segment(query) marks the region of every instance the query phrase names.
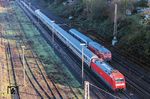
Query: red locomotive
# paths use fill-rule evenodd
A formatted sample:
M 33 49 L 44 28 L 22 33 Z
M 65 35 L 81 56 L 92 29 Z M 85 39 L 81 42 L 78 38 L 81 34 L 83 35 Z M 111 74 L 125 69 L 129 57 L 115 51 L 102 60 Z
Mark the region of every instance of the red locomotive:
M 121 89 L 125 90 L 126 88 L 125 78 L 119 71 L 114 69 L 108 64 L 104 62 L 100 62 L 99 60 L 95 59 L 93 59 L 91 63 L 91 69 L 105 82 L 111 89 L 115 91 L 116 90 Z

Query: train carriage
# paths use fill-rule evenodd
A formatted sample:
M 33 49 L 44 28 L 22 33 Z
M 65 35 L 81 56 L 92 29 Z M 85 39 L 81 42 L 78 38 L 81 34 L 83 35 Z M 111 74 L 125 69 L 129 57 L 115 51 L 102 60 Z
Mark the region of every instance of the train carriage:
M 95 42 L 89 42 L 88 47 L 88 48 L 100 58 L 106 61 L 111 60 L 112 59 L 112 55 L 110 51 L 103 46 L 102 46 L 99 44 Z
M 115 91 L 115 90 L 120 89 L 125 89 L 126 87 L 124 76 L 117 70 L 116 70 L 113 68 L 108 64 L 104 62 L 100 62 L 99 60 L 95 59 L 96 60 L 92 60 L 91 64 L 91 68 L 94 72 L 95 71 L 96 74 L 108 85 L 111 89 Z
M 69 31 L 71 34 L 72 35 L 79 40 L 81 41 L 79 42 L 83 42 L 87 44 L 87 46 L 89 42 L 93 42 L 93 40 L 86 36 L 81 33 L 75 29 L 70 29 Z

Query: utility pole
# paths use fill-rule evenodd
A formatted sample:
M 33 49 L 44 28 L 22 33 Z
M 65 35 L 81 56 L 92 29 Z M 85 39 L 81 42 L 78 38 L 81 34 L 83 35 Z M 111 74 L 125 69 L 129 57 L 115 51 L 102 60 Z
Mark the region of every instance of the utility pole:
M 115 10 L 114 15 L 115 13 L 114 18 L 114 27 L 113 38 L 112 43 L 113 47 L 118 41 L 117 40 L 117 4 L 115 4 Z
M 82 86 L 83 84 L 84 72 L 84 46 L 86 46 L 86 44 L 84 43 L 79 44 L 82 46 Z
M 38 17 L 37 19 L 37 25 L 38 23 L 38 26 L 40 21 Z M 40 9 L 36 9 L 38 10 L 34 10 L 36 11 L 40 11 Z
M 84 87 L 84 99 L 90 99 L 90 92 L 89 87 L 89 83 L 90 82 L 86 81 L 83 83 L 85 84 Z
M 52 27 L 52 41 L 54 44 L 54 31 Z M 54 22 L 56 21 L 50 21 L 52 22 L 52 26 L 54 26 Z
M 22 58 L 23 66 L 24 70 L 23 68 L 24 74 L 24 87 L 26 85 L 25 76 L 25 63 L 24 54 L 24 50 L 25 46 L 21 46 L 22 48 L 23 53 L 22 54 Z

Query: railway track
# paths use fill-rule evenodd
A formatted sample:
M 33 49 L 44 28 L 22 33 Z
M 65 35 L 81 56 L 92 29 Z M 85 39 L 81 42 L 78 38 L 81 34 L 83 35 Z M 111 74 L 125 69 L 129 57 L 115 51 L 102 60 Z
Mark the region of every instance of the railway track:
M 147 75 L 150 75 L 150 74 L 147 70 L 147 72 L 143 69 L 138 66 L 136 67 L 134 67 L 135 65 L 129 61 L 125 61 L 127 62 L 122 62 L 122 66 L 124 66 L 124 68 L 129 69 L 127 70 L 135 74 L 142 80 L 144 81 L 142 82 L 145 82 L 149 84 L 150 82 L 150 77 Z M 121 61 L 125 58 L 119 57 L 121 58 L 116 57 L 118 56 L 118 53 L 113 57 L 119 61 Z M 145 71 L 144 73 L 142 72 Z M 129 66 L 129 64 L 130 64 L 130 65 Z
M 38 87 L 40 86 L 37 87 L 36 83 L 41 82 L 39 81 L 33 81 L 32 77 L 33 79 L 34 77 L 34 80 L 36 79 L 37 80 L 37 78 L 35 78 L 35 74 L 33 72 L 33 68 L 32 71 L 29 65 L 28 58 L 25 58 L 26 64 L 28 66 L 28 70 L 26 70 L 26 75 L 29 81 L 29 83 L 28 82 L 27 80 L 27 84 L 30 84 L 31 84 L 33 88 L 36 92 L 38 95 L 36 95 L 41 97 L 42 98 L 46 98 L 42 96 L 43 93 L 38 90 L 41 88 L 42 89 L 44 90 L 42 90 L 45 94 L 46 96 L 47 94 L 47 98 L 51 98 L 47 92 L 44 92 L 45 89 L 41 87 L 40 88 Z M 8 47 L 7 51 L 9 58 L 10 56 L 11 64 L 18 64 L 14 62 L 20 61 L 19 62 L 21 63 L 20 68 L 24 66 L 23 65 L 21 57 L 21 51 L 20 53 L 21 47 L 20 49 L 16 43 L 15 42 L 16 46 L 17 47 L 13 46 L 11 46 L 8 42 Z M 15 73 L 17 73 L 17 72 L 14 68 L 14 66 L 12 66 L 13 70 L 13 74 L 15 79 L 15 81 L 17 84 L 18 80 L 16 80 L 17 78 L 15 78 L 16 77 Z M 16 38 L 16 35 L 16 34 L 14 34 L 10 36 L 6 36 L 12 39 Z M 9 20 L 8 16 L 5 16 L 5 18 L 7 21 L 7 23 L 9 23 L 13 22 Z M 16 53 L 18 55 L 17 53 L 19 53 L 19 57 L 16 57 Z M 43 80 L 41 81 L 45 81 L 45 82 L 48 87 L 48 83 L 46 83 L 46 80 Z M 42 75 L 43 79 L 47 79 L 46 78 L 46 77 L 44 78 L 44 75 L 43 77 Z M 33 56 L 31 56 L 34 58 L 37 58 Z M 11 18 L 14 18 L 12 15 Z M 16 96 L 15 99 L 18 99 Z M 17 34 L 17 36 L 19 36 L 19 34 Z M 40 71 L 39 69 L 40 73 L 43 73 Z M 38 64 L 35 65 L 39 66 Z M 19 92 L 16 93 L 20 94 Z M 22 30 L 20 29 L 19 29 L 20 31 Z M 21 44 L 18 45 L 21 46 Z M 30 72 L 30 73 L 28 72 L 29 70 Z M 55 97 L 53 97 L 54 99 L 55 99 Z M 9 25 L 11 24 L 7 24 Z M 57 99 L 58 97 L 56 98 Z
M 0 94 L 0 98 L 2 98 L 1 95 L 3 95 L 3 98 L 9 98 L 14 97 L 12 95 L 8 95 L 8 93 L 6 93 L 7 88 L 6 90 L 6 88 L 11 85 L 11 78 L 13 77 L 11 76 L 10 75 L 10 66 L 9 68 L 10 65 L 9 64 L 10 60 L 7 53 L 7 49 L 6 46 L 8 42 L 7 43 L 7 39 L 5 39 L 4 34 L 3 28 L 4 28 L 2 24 L 0 24 L 0 30 L 1 44 L 0 43 L 1 51 L 0 49 L 1 53 L 1 84 L 0 88 L 1 86 L 0 92 L 3 92 L 1 93 Z M 12 79 L 12 80 L 16 80 L 14 79 Z
M 30 55 L 32 56 L 25 56 L 25 59 L 28 69 L 32 76 L 33 79 L 34 77 L 34 79 L 38 85 L 47 97 L 48 98 L 52 98 L 57 99 L 58 97 L 61 99 L 62 96 L 60 94 L 60 97 L 57 95 L 55 95 L 57 94 L 53 92 L 55 92 L 53 88 L 50 88 L 50 84 L 49 83 L 46 79 L 46 78 L 41 69 L 36 59 L 37 59 L 37 56 L 34 56 L 32 51 L 31 50 Z M 37 69 L 38 67 L 39 74 L 43 75 L 42 76 L 42 80 L 44 80 L 44 81 L 46 85 L 46 86 L 51 93 L 52 95 L 52 97 L 49 96 L 47 92 L 45 92 L 44 88 L 41 86 L 39 82 L 35 76 L 36 74 L 33 73 L 33 71 L 30 66 L 32 66 L 28 64 L 30 63 L 26 60 L 28 60 L 28 57 L 31 57 L 35 59 L 36 65 L 35 63 L 36 67 Z M 59 92 L 54 83 L 52 82 L 54 81 L 50 81 L 53 83 L 51 85 L 55 86 L 53 87 L 57 89 L 56 90 L 59 94 Z M 24 43 L 24 45 L 28 46 L 27 45 L 27 44 Z M 31 49 L 30 47 L 29 49 Z
M 12 61 L 11 64 L 15 64 L 15 66 L 16 68 L 15 69 L 13 69 L 14 74 L 13 75 L 15 74 L 18 74 L 17 72 L 19 71 L 17 69 L 19 69 L 20 68 L 21 69 L 21 67 L 20 66 L 22 66 L 23 67 L 21 63 L 23 62 L 21 60 L 19 60 L 20 59 L 20 57 L 16 57 L 17 55 L 16 55 L 17 53 L 15 53 L 16 52 L 16 50 L 14 50 L 15 48 L 14 46 L 11 49 L 10 44 L 8 43 L 9 45 L 8 45 L 8 50 L 7 50 L 7 53 L 10 53 L 11 54 L 11 56 L 8 56 L 12 58 L 11 60 Z M 16 81 L 16 83 L 18 82 L 19 83 L 22 80 L 18 78 L 17 80 L 15 80 Z M 22 85 L 21 84 L 19 85 L 19 84 L 16 84 L 16 86 L 22 87 Z M 22 75 L 22 73 L 19 73 L 19 75 Z M 15 99 L 18 99 L 16 95 Z M 15 75 L 16 77 L 19 77 L 19 76 Z M 19 90 L 17 93 L 19 93 L 20 94 Z M 17 64 L 19 67 L 17 68 Z M 28 75 L 25 76 L 30 77 Z M 18 65 L 18 64 L 21 64 L 21 65 Z M 29 81 L 32 79 L 29 79 Z M 21 95 L 19 96 L 21 98 Z M 13 48 L 13 51 L 12 51 Z M 10 74 L 10 75 L 12 75 Z M 32 83 L 31 83 L 33 85 Z M 12 54 L 11 54 L 12 53 Z M 19 63 L 20 62 L 20 63 Z M 34 87 L 33 87 L 34 88 Z M 22 88 L 21 88 L 22 89 Z M 36 90 L 36 89 L 35 90 Z
M 31 69 L 31 67 L 30 67 L 26 57 L 25 56 L 25 61 L 27 68 L 25 69 L 28 69 L 32 76 L 32 77 L 36 83 L 37 85 L 40 89 L 45 95 L 42 95 L 46 98 L 50 98 L 49 94 L 48 94 L 39 82 L 40 82 L 35 76 L 35 75 Z M 41 80 L 41 79 L 40 78 L 40 80 Z
M 125 64 L 121 62 L 120 62 L 116 59 L 114 57 L 113 61 L 117 62 L 118 64 L 122 66 L 124 70 L 123 69 L 122 72 L 124 71 L 124 73 L 126 76 L 127 77 L 130 79 L 131 79 L 132 82 L 136 82 L 134 83 L 139 86 L 139 87 L 144 89 L 145 91 L 145 93 L 149 93 L 150 96 L 150 92 L 149 87 L 150 86 L 149 81 L 148 83 L 145 79 L 143 82 L 142 77 L 145 76 L 135 70 L 131 68 L 127 67 L 127 64 Z M 127 74 L 129 74 L 133 75 L 131 76 Z M 136 77 L 138 79 L 133 79 Z M 125 72 L 126 70 L 126 74 Z
M 145 89 L 143 87 L 139 87 L 139 85 L 137 84 L 137 82 L 139 83 L 141 83 L 141 82 L 138 82 L 133 76 L 129 75 L 129 72 L 128 71 L 124 70 L 124 68 L 122 66 L 120 66 L 121 65 L 120 62 L 116 61 L 112 63 L 111 61 L 111 65 L 114 66 L 115 68 L 118 68 L 120 71 L 123 72 L 124 75 L 124 74 L 127 82 L 127 90 L 130 87 L 132 88 L 132 90 L 134 89 L 135 91 L 139 93 L 139 95 L 143 96 L 143 97 L 145 97 L 145 95 L 148 95 L 149 96 L 149 93 L 147 91 L 145 91 Z M 134 82 L 133 79 L 135 79 Z M 137 81 L 137 82 L 136 82 Z M 143 88 L 143 89 L 142 88 Z M 146 89 L 147 90 L 147 89 Z M 140 97 L 140 96 L 139 97 Z
M 56 68 L 54 68 L 58 70 L 59 75 L 62 75 L 64 79 L 64 81 L 61 81 L 67 84 L 67 86 L 69 86 L 69 89 L 71 93 L 75 96 L 75 98 L 77 98 L 78 99 L 78 96 L 76 95 L 75 90 L 71 87 L 71 85 L 68 83 L 68 79 L 66 79 L 67 78 L 67 75 L 62 72 L 63 69 L 62 66 L 60 66 L 59 64 L 53 64 L 56 65 Z M 80 90 L 77 90 L 77 92 L 79 92 L 79 94 L 81 94 L 82 95 L 81 93 Z M 54 77 L 52 76 L 50 77 L 50 79 L 54 79 Z M 44 48 L 45 51 L 47 52 L 49 52 L 49 51 L 47 51 L 47 49 Z M 41 42 L 42 45 L 42 41 L 40 39 L 39 42 Z M 56 73 L 55 74 L 56 74 Z M 52 74 L 53 75 L 53 74 Z M 67 93 L 66 94 L 67 94 Z
M 9 52 L 8 57 L 10 57 L 11 61 L 11 64 L 15 64 L 15 65 L 16 68 L 19 62 L 21 63 L 22 62 L 18 60 L 19 56 L 17 59 L 16 55 L 17 56 L 14 49 L 16 49 L 12 46 L 13 51 L 12 52 L 11 47 L 9 42 L 8 40 L 8 45 L 7 52 L 8 54 Z M 17 75 L 17 70 L 14 69 L 14 65 L 12 69 L 13 69 L 13 76 L 15 77 L 13 77 L 15 80 L 15 86 L 19 86 L 17 85 L 17 81 L 19 83 L 20 80 L 18 79 L 16 82 L 16 77 L 18 77 L 14 74 L 16 73 Z M 6 14 L 5 19 L 7 21 L 7 25 L 10 27 L 10 24 L 8 24 L 10 22 L 8 17 Z M 11 37 L 7 35 L 10 35 L 6 32 L 5 31 L 6 38 L 9 37 L 9 38 Z M 12 37 L 13 40 L 15 36 L 15 35 L 10 36 Z M 18 99 L 16 95 L 14 98 L 17 99 Z M 19 93 L 17 89 L 17 94 L 19 94 L 21 94 Z M 19 99 L 20 97 L 20 95 L 19 95 Z M 15 63 L 15 62 L 16 62 L 17 63 Z M 22 67 L 23 67 L 23 66 L 22 65 Z M 11 74 L 10 73 L 10 75 L 11 75 Z M 30 79 L 29 78 L 29 80 L 30 80 Z
M 4 26 L 3 25 L 3 29 L 2 36 L 5 38 L 6 42 L 5 40 L 5 45 L 6 49 L 5 49 L 7 64 L 7 68 L 9 80 L 10 85 L 17 86 L 18 86 L 16 75 L 15 70 L 15 62 L 14 64 L 15 59 L 12 57 L 14 57 L 13 54 L 12 48 L 13 49 L 8 38 L 4 36 L 4 32 L 6 36 L 6 31 Z M 11 98 L 20 99 L 20 95 L 19 90 L 16 89 L 14 93 L 16 94 L 13 95 L 12 93 Z M 0 2 L 3 8 L 4 7 L 5 8 L 6 7 L 3 1 L 0 1 Z M 3 16 L 4 21 L 5 19 L 5 17 L 7 16 Z
M 11 65 L 12 75 L 13 77 L 12 78 L 14 79 L 12 83 L 12 85 L 17 86 L 19 86 L 17 84 L 15 71 L 14 60 L 12 54 L 11 46 L 10 45 L 9 40 L 8 42 L 7 51 L 7 55 L 10 60 Z M 16 90 L 17 95 L 16 93 L 14 97 L 16 99 L 20 99 L 20 95 L 18 90 Z
M 25 85 L 22 85 L 24 87 L 28 86 L 26 84 L 28 84 L 28 80 L 29 80 L 29 81 L 33 88 L 36 92 L 38 94 L 36 96 L 38 97 L 39 95 L 42 98 L 44 97 L 41 95 L 41 92 L 39 92 L 37 87 L 35 87 L 35 83 L 33 82 L 33 79 L 31 78 L 31 75 L 27 71 L 25 72 L 26 75 L 25 75 L 28 79 L 26 82 Z M 21 66 L 20 68 L 23 68 L 23 63 L 22 63 L 22 59 L 20 53 L 18 52 L 19 49 L 17 49 L 17 46 L 15 48 L 16 49 L 16 53 L 15 54 L 17 53 L 18 57 L 17 61 L 19 61 L 21 65 L 20 65 Z M 19 81 L 20 79 L 17 80 Z M 15 71 L 16 73 L 17 71 Z M 19 53 L 19 54 L 18 54 Z M 23 75 L 22 75 L 23 76 Z M 32 92 L 31 92 L 32 93 Z
M 60 99 L 62 99 L 62 96 L 58 90 L 53 80 L 51 80 L 51 81 L 53 85 L 56 90 L 56 91 L 53 92 L 53 91 L 50 87 L 46 79 L 46 78 L 43 73 L 40 67 L 38 66 L 40 65 L 37 65 L 38 68 L 46 84 L 48 88 L 52 94 L 54 99 L 56 99 L 56 95 L 58 97 L 59 94 Z M 35 56 L 32 50 L 32 57 L 33 55 L 36 60 L 37 58 Z M 42 62 L 38 59 L 41 63 L 42 67 L 43 66 Z M 37 59 L 36 61 L 36 64 L 38 64 Z M 58 95 L 55 94 L 58 93 Z M 36 54 L 36 56 L 37 56 L 37 55 Z
M 27 68 L 32 76 L 32 77 L 36 83 L 37 85 L 45 95 L 45 97 L 50 98 L 51 98 L 48 93 L 49 92 L 46 92 L 44 88 L 43 89 L 42 84 L 38 83 L 41 82 L 37 80 L 39 79 L 35 76 L 37 75 L 33 73 L 35 72 L 31 69 L 33 68 L 29 66 L 31 66 L 29 62 L 28 61 L 28 57 L 27 59 L 25 55 L 25 61 Z M 19 27 L 21 31 L 22 29 L 23 33 L 25 33 L 24 29 L 22 27 L 22 25 L 21 25 L 19 20 L 18 19 L 18 17 L 16 17 L 17 22 L 18 22 L 20 27 Z M 37 57 L 31 56 L 28 56 L 33 58 L 33 59 Z M 36 66 L 38 66 L 39 67 L 40 66 L 36 63 L 38 62 L 35 62 Z M 39 68 L 38 68 L 38 72 L 39 70 L 41 74 L 43 75 Z M 23 44 L 24 45 L 25 45 L 24 41 L 22 39 Z M 19 51 L 19 56 L 21 57 L 21 54 Z M 46 79 L 44 78 L 46 77 L 42 76 L 42 79 Z M 44 80 L 46 84 L 47 85 L 48 85 L 46 81 L 47 80 Z M 55 98 L 53 94 L 52 92 L 52 96 Z M 16 16 L 17 16 L 15 12 L 14 14 Z M 17 34 L 20 35 L 22 34 Z M 23 34 L 22 35 L 24 38 Z M 21 40 L 22 38 L 19 39 Z M 26 46 L 28 46 L 27 44 Z M 32 50 L 31 48 L 30 50 Z M 20 57 L 20 61 L 21 59 Z M 20 47 L 20 49 L 21 49 L 21 48 Z M 32 53 L 32 55 L 33 55 L 33 54 Z M 29 58 L 29 60 L 30 60 L 30 59 Z M 48 86 L 48 88 L 49 88 L 49 87 Z M 51 90 L 50 89 L 50 91 L 51 91 Z

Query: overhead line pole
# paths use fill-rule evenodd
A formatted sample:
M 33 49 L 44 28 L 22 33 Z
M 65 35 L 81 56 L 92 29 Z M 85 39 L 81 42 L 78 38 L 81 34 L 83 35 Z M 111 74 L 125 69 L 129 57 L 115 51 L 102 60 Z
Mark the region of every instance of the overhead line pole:
M 90 85 L 88 81 L 85 81 L 84 84 L 84 99 L 90 99 L 90 88 L 89 90 Z
M 84 49 L 82 44 L 82 85 L 83 83 L 84 71 L 84 66 L 83 68 L 84 64 Z
M 23 68 L 24 74 L 24 87 L 26 85 L 25 76 L 25 63 L 24 54 L 24 50 L 25 46 L 22 46 L 22 52 L 23 50 L 22 56 L 23 66 L 24 70 Z
M 52 27 L 52 41 L 54 44 L 54 31 Z M 53 26 L 54 26 L 54 22 L 56 21 L 51 21 Z
M 84 43 L 79 44 L 82 46 L 82 85 L 83 85 L 84 73 L 84 46 L 86 46 L 86 44 Z
M 115 4 L 115 8 L 114 17 L 114 27 L 113 36 L 112 45 L 114 46 L 117 42 L 117 4 Z

